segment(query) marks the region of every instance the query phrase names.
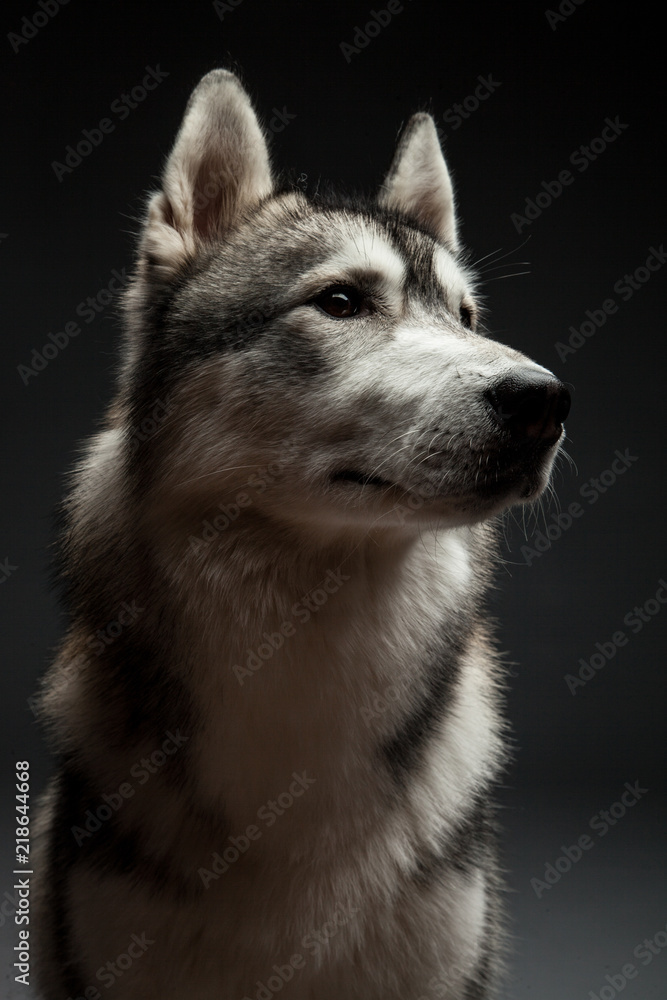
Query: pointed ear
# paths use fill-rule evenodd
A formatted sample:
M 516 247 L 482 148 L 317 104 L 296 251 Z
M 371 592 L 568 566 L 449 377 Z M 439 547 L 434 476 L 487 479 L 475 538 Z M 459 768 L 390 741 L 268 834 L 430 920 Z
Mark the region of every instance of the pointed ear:
M 198 246 L 222 237 L 241 215 L 271 192 L 272 181 L 265 139 L 247 94 L 233 73 L 216 69 L 202 79 L 190 97 L 180 129 L 162 175 L 162 190 L 151 197 L 140 246 L 141 267 L 154 267 L 161 276 L 169 277 L 194 255 Z
M 411 117 L 402 134 L 389 172 L 382 186 L 378 200 L 381 207 L 400 212 L 412 218 L 450 246 L 456 252 L 459 248 L 457 234 L 452 184 L 442 152 L 433 119 L 428 113 L 418 113 Z

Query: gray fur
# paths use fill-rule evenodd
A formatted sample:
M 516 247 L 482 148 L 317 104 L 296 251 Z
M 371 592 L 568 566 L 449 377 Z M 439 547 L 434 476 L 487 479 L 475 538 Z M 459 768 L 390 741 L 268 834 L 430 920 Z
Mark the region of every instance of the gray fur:
M 39 994 L 47 1000 L 96 994 L 126 1000 L 241 1000 L 279 993 L 288 1000 L 490 999 L 502 965 L 504 931 L 491 792 L 505 761 L 505 727 L 501 713 L 502 672 L 486 620 L 484 601 L 496 554 L 496 516 L 513 503 L 531 501 L 545 487 L 561 435 L 517 442 L 491 418 L 487 394 L 509 377 L 551 377 L 538 364 L 474 331 L 478 309 L 473 275 L 458 256 L 451 183 L 428 115 L 410 123 L 377 203 L 320 202 L 274 187 L 262 133 L 246 94 L 233 75 L 216 70 L 195 90 L 158 191 L 149 201 L 133 283 L 125 299 L 126 333 L 123 371 L 105 430 L 93 438 L 72 482 L 63 547 L 64 576 L 73 624 L 44 686 L 43 709 L 61 765 L 40 816 L 38 944 Z M 345 319 L 330 315 L 325 291 L 332 286 L 359 289 L 359 312 Z M 109 984 L 99 973 L 132 947 L 137 957 Z

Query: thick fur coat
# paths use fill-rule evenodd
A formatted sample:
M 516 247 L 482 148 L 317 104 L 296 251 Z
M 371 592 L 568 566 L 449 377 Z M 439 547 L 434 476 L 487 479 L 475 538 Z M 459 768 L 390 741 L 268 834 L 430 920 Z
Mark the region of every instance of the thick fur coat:
M 214 70 L 195 89 L 157 192 L 149 200 L 134 277 L 125 299 L 125 343 L 117 396 L 75 473 L 61 552 L 71 627 L 44 689 L 43 712 L 59 754 L 59 770 L 42 808 L 37 859 L 40 995 L 47 1000 L 114 998 L 125 1000 L 354 1000 L 481 1000 L 491 997 L 502 959 L 503 927 L 490 793 L 505 759 L 504 726 L 498 701 L 503 676 L 488 632 L 484 600 L 493 568 L 497 516 L 510 505 L 532 501 L 547 483 L 568 406 L 566 390 L 547 370 L 479 332 L 475 281 L 459 250 L 451 181 L 429 115 L 417 114 L 409 121 L 378 199 L 366 202 L 314 198 L 275 184 L 261 127 L 236 76 Z

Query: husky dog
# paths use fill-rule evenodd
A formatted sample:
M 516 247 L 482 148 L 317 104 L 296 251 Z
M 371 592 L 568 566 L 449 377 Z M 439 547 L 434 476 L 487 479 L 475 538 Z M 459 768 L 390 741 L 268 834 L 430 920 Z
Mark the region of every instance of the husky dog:
M 568 391 L 549 371 L 479 332 L 475 280 L 461 256 L 450 180 L 430 115 L 412 116 L 376 200 L 314 198 L 274 182 L 262 130 L 240 81 L 227 71 L 213 71 L 195 89 L 143 225 L 135 274 L 125 297 L 125 348 L 117 396 L 78 468 L 67 507 L 62 564 L 72 625 L 45 687 L 42 708 L 60 756 L 59 770 L 42 806 L 35 878 L 39 878 L 38 974 L 41 997 L 138 1000 L 332 1000 L 480 1000 L 491 996 L 503 959 L 503 920 L 490 793 L 504 763 L 506 739 L 500 709 L 502 674 L 483 608 L 496 553 L 497 516 L 512 504 L 531 502 L 546 486 L 569 406 Z

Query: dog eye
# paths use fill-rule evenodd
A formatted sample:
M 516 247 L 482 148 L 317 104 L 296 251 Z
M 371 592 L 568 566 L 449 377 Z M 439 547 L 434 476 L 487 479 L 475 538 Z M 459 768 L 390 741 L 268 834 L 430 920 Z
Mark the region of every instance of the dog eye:
M 473 323 L 473 318 L 471 309 L 469 307 L 462 305 L 459 311 L 460 320 L 463 326 L 469 329 L 472 329 Z
M 362 311 L 363 301 L 363 295 L 353 286 L 335 285 L 326 289 L 313 300 L 325 313 L 336 318 L 345 318 L 358 315 Z

